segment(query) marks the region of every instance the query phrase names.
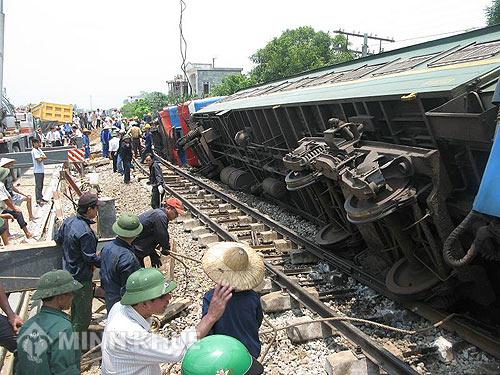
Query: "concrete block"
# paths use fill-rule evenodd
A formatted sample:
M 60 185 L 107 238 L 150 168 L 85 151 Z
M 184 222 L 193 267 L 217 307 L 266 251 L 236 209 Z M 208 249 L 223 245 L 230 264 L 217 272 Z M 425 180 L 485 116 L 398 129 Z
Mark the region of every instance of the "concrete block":
M 232 205 L 227 203 L 222 203 L 224 204 L 219 204 L 218 207 L 219 211 L 222 212 L 226 212 L 232 208 Z
M 185 211 L 182 215 L 180 215 L 176 218 L 177 222 L 181 222 L 182 223 L 187 220 L 192 219 L 192 216 L 190 212 Z
M 206 246 L 212 243 L 220 241 L 217 235 L 213 233 L 205 233 L 198 236 L 198 241 L 202 246 Z
M 197 219 L 189 219 L 185 221 L 184 221 L 183 225 L 184 229 L 184 231 L 189 231 L 198 226 L 200 226 L 201 222 Z
M 319 294 L 318 290 L 317 290 L 313 287 L 307 287 L 303 289 L 307 290 L 306 291 L 314 297 L 319 298 Z
M 289 252 L 292 248 L 292 244 L 290 240 L 284 239 L 278 239 L 273 241 L 275 248 L 277 252 Z
M 330 355 L 326 358 L 325 367 L 326 373 L 329 375 L 376 375 L 380 374 L 379 368 L 365 357 L 359 359 L 349 350 L 338 352 Z
M 260 233 L 262 241 L 266 243 L 269 243 L 279 238 L 276 232 L 272 231 L 264 231 Z
M 210 232 L 210 231 L 207 227 L 203 226 L 198 226 L 191 229 L 191 235 L 194 240 L 198 239 L 200 235 L 205 234 Z
M 434 342 L 434 347 L 435 345 L 438 349 L 439 358 L 442 362 L 447 363 L 453 361 L 454 357 L 453 348 L 452 350 L 453 345 L 451 342 L 442 336 L 439 336 Z
M 236 209 L 228 209 L 227 212 L 229 216 L 230 219 L 237 219 L 240 215 L 241 217 L 241 211 Z
M 265 225 L 261 223 L 250 223 L 250 229 L 253 231 L 258 233 L 264 231 L 265 229 Z
M 335 333 L 332 329 L 325 324 L 320 322 L 312 322 L 312 318 L 308 316 L 303 316 L 301 317 L 295 318 L 288 324 L 293 324 L 307 322 L 311 322 L 309 323 L 303 324 L 292 327 L 287 328 L 286 331 L 287 335 L 291 341 L 295 344 L 317 339 L 330 337 Z
M 213 194 L 205 194 L 204 197 L 204 201 L 207 202 L 211 202 L 215 200 L 215 195 Z
M 262 307 L 264 312 L 269 313 L 276 312 L 280 312 L 289 310 L 293 307 L 296 307 L 296 301 L 292 299 L 290 295 L 287 294 L 280 291 L 276 291 L 265 295 L 261 299 Z
M 264 279 L 258 286 L 253 289 L 254 291 L 259 293 L 263 295 L 266 294 L 270 293 L 272 291 L 274 287 L 272 282 L 271 279 L 268 278 L 264 278 Z
M 240 225 L 248 224 L 252 223 L 252 218 L 248 216 L 244 215 L 242 216 L 238 216 L 237 218 Z
M 290 260 L 293 265 L 302 264 L 314 263 L 318 261 L 317 257 L 311 253 L 305 250 L 301 249 L 292 249 L 290 252 Z

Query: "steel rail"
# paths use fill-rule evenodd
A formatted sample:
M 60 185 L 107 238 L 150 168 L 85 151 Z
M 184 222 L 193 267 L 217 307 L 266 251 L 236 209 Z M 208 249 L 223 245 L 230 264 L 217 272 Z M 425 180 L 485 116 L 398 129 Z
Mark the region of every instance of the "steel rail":
M 339 321 L 334 321 L 324 323 L 336 330 L 340 333 L 349 341 L 361 349 L 366 356 L 370 360 L 390 374 L 419 374 L 414 369 L 374 341 L 359 329 L 350 323 Z M 296 298 L 311 311 L 317 314 L 323 318 L 340 316 L 327 306 L 323 302 L 311 295 L 308 291 L 292 280 L 284 273 L 268 262 L 264 261 L 266 268 L 272 275 L 273 280 L 279 285 L 286 289 L 291 293 L 292 297 Z M 237 241 L 236 237 L 209 217 L 187 199 L 166 185 L 166 190 L 182 201 L 189 209 L 191 213 L 207 225 L 218 235 L 222 238 L 231 241 Z M 194 182 L 205 189 L 205 184 L 199 184 L 200 181 L 189 178 L 189 180 Z M 216 194 L 226 201 L 227 196 L 218 194 Z M 137 164 L 146 174 L 147 172 L 142 165 Z M 210 191 L 215 192 L 212 188 Z
M 370 360 L 390 374 L 419 374 L 413 368 L 403 361 L 375 342 L 366 334 L 352 324 L 340 321 L 324 322 L 338 331 L 349 341 L 357 345 Z M 287 275 L 269 263 L 265 262 L 266 268 L 273 274 L 275 282 L 286 289 L 304 305 L 311 311 L 315 312 L 323 318 L 334 317 L 340 316 L 325 304 L 287 276 Z
M 407 301 L 388 291 L 383 282 L 360 269 L 354 264 L 326 251 L 314 243 L 302 237 L 295 232 L 256 210 L 226 194 L 212 187 L 203 181 L 162 158 L 158 157 L 161 164 L 170 169 L 180 176 L 185 178 L 230 204 L 265 224 L 275 231 L 286 237 L 306 250 L 355 279 L 362 284 L 368 286 L 385 297 L 400 303 L 406 308 L 434 324 L 442 321 L 447 315 L 443 312 L 439 311 L 424 303 Z M 500 338 L 494 337 L 489 332 L 484 332 L 473 327 L 464 320 L 455 318 L 440 325 L 440 327 L 458 335 L 463 339 L 495 357 L 500 359 Z M 172 192 L 177 197 L 181 197 L 178 193 Z
M 158 157 L 161 163 L 181 176 L 195 183 L 211 193 L 236 207 L 247 214 L 257 219 L 279 233 L 305 249 L 319 258 L 333 265 L 341 271 L 346 273 L 353 277 L 365 285 L 369 285 L 373 289 L 380 293 L 390 296 L 392 300 L 398 297 L 385 291 L 385 285 L 382 281 L 359 269 L 352 263 L 341 258 L 331 253 L 326 252 L 319 246 L 279 223 L 268 216 L 254 209 L 230 196 L 219 191 L 202 181 L 170 163 L 162 158 Z

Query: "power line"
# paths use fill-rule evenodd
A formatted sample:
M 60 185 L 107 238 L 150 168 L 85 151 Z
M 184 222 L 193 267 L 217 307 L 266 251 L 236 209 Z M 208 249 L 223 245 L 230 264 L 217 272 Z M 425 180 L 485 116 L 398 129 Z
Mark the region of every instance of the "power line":
M 479 28 L 477 27 L 473 27 L 475 28 L 471 28 L 453 31 L 435 34 L 422 36 L 418 37 L 409 38 L 405 39 L 397 40 L 397 42 L 401 42 L 415 40 L 426 38 L 428 38 L 438 36 L 448 35 L 451 34 L 464 32 L 476 30 Z
M 192 87 L 187 75 L 186 69 L 187 47 L 187 42 L 184 36 L 183 31 L 183 12 L 184 12 L 186 8 L 186 4 L 184 0 L 180 0 L 180 16 L 179 20 L 180 42 L 180 50 L 182 62 L 181 65 L 181 70 L 183 71 L 185 79 L 188 84 L 189 90 L 192 94 Z

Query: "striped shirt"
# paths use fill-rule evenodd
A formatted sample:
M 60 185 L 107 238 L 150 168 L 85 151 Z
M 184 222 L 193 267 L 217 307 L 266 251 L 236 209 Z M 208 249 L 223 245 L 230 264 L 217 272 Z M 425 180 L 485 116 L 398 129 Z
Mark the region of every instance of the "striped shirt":
M 170 339 L 150 332 L 151 319 L 144 319 L 133 307 L 116 303 L 109 313 L 107 324 L 104 331 L 102 345 L 102 374 L 141 375 L 161 375 L 160 363 L 180 361 L 188 348 L 197 341 L 196 329 L 192 327 L 185 330 L 177 337 Z

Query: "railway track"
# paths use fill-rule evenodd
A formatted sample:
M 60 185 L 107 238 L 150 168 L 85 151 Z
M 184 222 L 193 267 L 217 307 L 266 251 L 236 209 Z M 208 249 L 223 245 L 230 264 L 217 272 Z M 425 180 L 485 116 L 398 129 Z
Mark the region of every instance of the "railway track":
M 248 223 L 244 225 L 236 225 L 239 231 L 233 227 L 228 230 L 220 223 L 233 223 L 238 222 L 238 217 L 243 215 L 251 218 L 254 228 L 258 228 L 259 223 L 266 227 L 260 232 L 275 232 L 279 238 L 279 246 L 284 245 L 287 251 L 293 248 L 306 250 L 344 274 L 371 288 L 380 294 L 399 303 L 405 308 L 420 316 L 431 323 L 457 335 L 467 342 L 490 354 L 500 360 L 500 339 L 496 337 L 490 327 L 480 325 L 470 321 L 464 316 L 454 315 L 438 310 L 423 302 L 402 300 L 387 290 L 384 283 L 365 272 L 354 264 L 338 257 L 257 210 L 252 208 L 220 190 L 215 188 L 198 177 L 191 174 L 158 156 L 166 177 L 168 192 L 182 200 L 192 213 L 199 220 L 201 224 L 208 227 L 222 239 L 231 241 L 248 239 L 248 233 L 252 231 Z M 199 202 L 204 201 L 207 194 L 211 204 L 205 207 L 200 208 Z M 219 210 L 218 204 L 223 204 L 224 216 L 213 212 Z M 271 263 L 267 262 L 269 272 L 274 274 Z M 271 253 L 266 256 L 270 258 L 277 255 Z M 212 211 L 212 215 L 206 213 Z
M 389 374 L 413 374 L 417 373 L 409 364 L 397 357 L 352 324 L 341 320 L 342 318 L 324 302 L 343 294 L 344 292 L 349 293 L 341 288 L 336 290 L 320 290 L 318 294 L 311 294 L 310 284 L 299 282 L 300 277 L 311 271 L 310 267 L 298 266 L 294 268 L 284 269 L 280 266 L 291 251 L 302 249 L 309 251 L 325 261 L 337 267 L 340 271 L 372 286 L 374 282 L 346 261 L 337 259 L 331 254 L 323 250 L 267 216 L 239 202 L 230 196 L 213 188 L 204 182 L 164 160 L 160 159 L 164 172 L 168 193 L 182 200 L 189 212 L 188 217 L 183 217 L 184 225 L 198 241 L 245 241 L 263 254 L 267 270 L 273 282 L 313 313 L 326 320 L 324 324 L 342 335 L 352 346 L 355 352 L 361 353 Z M 136 165 L 146 173 L 141 165 Z M 424 309 L 419 304 L 419 312 Z

